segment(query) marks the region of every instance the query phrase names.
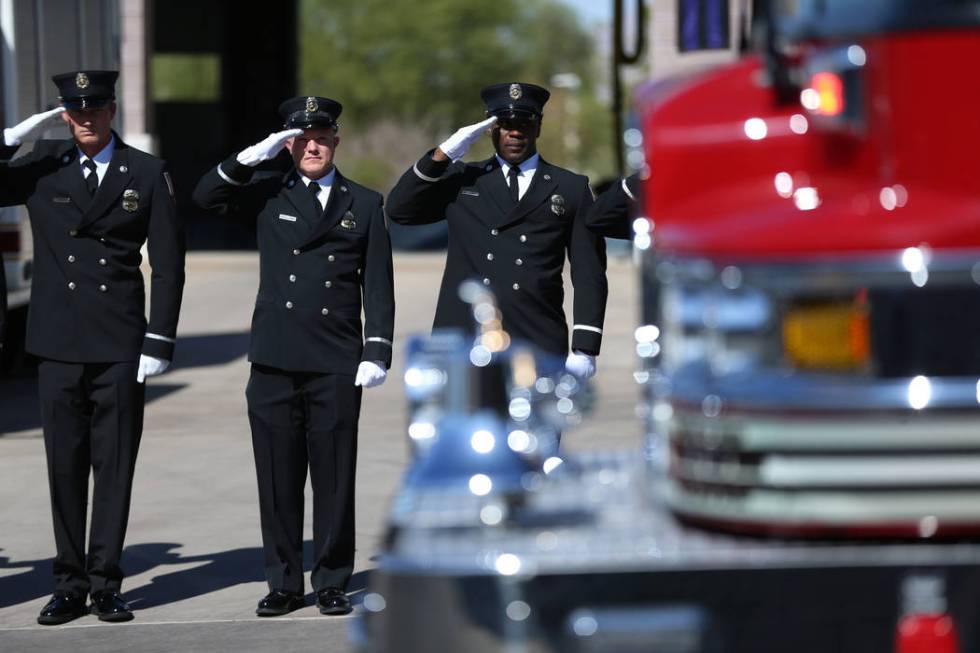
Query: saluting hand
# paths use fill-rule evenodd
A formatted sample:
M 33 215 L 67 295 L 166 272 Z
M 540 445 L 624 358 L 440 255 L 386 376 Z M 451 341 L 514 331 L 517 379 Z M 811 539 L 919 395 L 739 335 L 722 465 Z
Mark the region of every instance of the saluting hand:
M 362 386 L 366 388 L 370 388 L 380 385 L 385 381 L 387 373 L 381 361 L 372 362 L 370 361 L 362 361 L 357 370 L 355 380 L 355 386 Z
M 441 144 L 438 149 L 454 162 L 462 158 L 477 139 L 490 127 L 497 121 L 497 116 L 492 116 L 478 123 L 466 126 L 459 129 Z
M 237 156 L 237 161 L 243 165 L 252 167 L 260 163 L 274 158 L 283 148 L 287 140 L 303 133 L 303 129 L 289 129 L 272 133 L 267 137 L 258 143 L 250 146 L 242 150 Z
M 45 112 L 38 113 L 26 119 L 13 127 L 4 129 L 3 134 L 4 140 L 4 144 L 8 146 L 17 146 L 21 144 L 23 140 L 27 139 L 33 134 L 46 128 L 49 124 L 55 120 L 65 111 L 64 107 L 60 106 Z

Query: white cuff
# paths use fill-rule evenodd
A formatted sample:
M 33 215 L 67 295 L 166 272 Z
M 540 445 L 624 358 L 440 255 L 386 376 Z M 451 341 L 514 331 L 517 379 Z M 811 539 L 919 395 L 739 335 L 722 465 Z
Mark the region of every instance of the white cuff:
M 575 324 L 577 325 L 573 325 L 573 330 L 580 330 L 591 331 L 597 333 L 601 335 L 603 332 L 601 328 L 585 325 L 579 325 Z
M 238 186 L 242 186 L 242 183 L 234 180 L 225 174 L 221 168 L 220 163 L 217 167 L 217 171 L 220 177 L 225 181 L 230 184 Z
M 430 177 L 421 173 L 417 166 L 417 162 L 413 165 L 413 169 L 416 175 L 421 179 L 425 181 L 431 182 L 435 182 L 439 181 L 439 178 Z
M 156 334 L 147 332 L 144 336 L 147 338 L 164 341 L 173 344 L 177 341 L 175 339 Z

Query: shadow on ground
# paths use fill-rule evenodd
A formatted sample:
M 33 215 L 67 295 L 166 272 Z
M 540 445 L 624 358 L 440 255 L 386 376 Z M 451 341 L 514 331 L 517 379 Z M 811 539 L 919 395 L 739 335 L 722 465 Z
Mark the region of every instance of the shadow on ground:
M 205 595 L 244 583 L 260 582 L 264 580 L 262 568 L 263 554 L 260 546 L 196 555 L 184 556 L 179 551 L 182 545 L 175 543 L 145 543 L 125 547 L 122 559 L 124 572 L 131 577 L 148 571 L 160 569 L 148 583 L 132 588 L 123 587 L 123 595 L 135 610 L 144 610 Z M 0 569 L 23 569 L 23 571 L 0 578 L 0 609 L 36 599 L 39 607 L 53 590 L 52 563 L 51 558 L 26 561 L 13 561 L 0 555 Z M 369 571 L 354 573 L 347 590 L 355 596 L 362 593 L 367 585 Z M 306 571 L 310 571 L 312 556 L 312 541 L 305 541 L 304 554 Z M 195 564 L 189 568 L 169 572 L 166 566 Z M 306 598 L 308 604 L 315 602 L 315 597 L 311 592 Z M 255 602 L 262 597 L 257 594 Z

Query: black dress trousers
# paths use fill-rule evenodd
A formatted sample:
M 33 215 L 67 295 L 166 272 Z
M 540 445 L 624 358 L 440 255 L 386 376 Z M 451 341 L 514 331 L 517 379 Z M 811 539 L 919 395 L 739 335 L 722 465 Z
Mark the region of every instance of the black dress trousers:
M 145 386 L 136 382 L 137 366 L 135 362 L 101 363 L 69 363 L 46 359 L 39 363 L 39 390 L 57 555 L 54 561 L 55 589 L 70 591 L 81 596 L 104 589 L 119 590 L 123 576 L 119 563 L 128 521 L 133 475 L 142 430 Z M 88 551 L 86 556 L 86 514 L 90 468 L 93 474 L 92 515 Z
M 344 374 L 293 372 L 253 363 L 246 393 L 259 488 L 260 513 L 266 575 L 270 590 L 304 593 L 303 550 L 304 491 L 308 467 L 311 475 L 313 495 L 314 562 L 310 581 L 315 591 L 330 587 L 345 588 L 353 571 L 355 532 L 354 494 L 357 447 L 357 428 L 362 389 L 354 385 L 352 376 Z

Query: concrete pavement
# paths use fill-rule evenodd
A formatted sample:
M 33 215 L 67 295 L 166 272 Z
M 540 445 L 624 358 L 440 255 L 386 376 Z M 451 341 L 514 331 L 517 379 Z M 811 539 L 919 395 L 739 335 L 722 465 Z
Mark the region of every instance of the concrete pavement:
M 254 467 L 245 409 L 248 329 L 258 278 L 257 255 L 251 253 L 189 254 L 176 366 L 170 373 L 151 380 L 123 566 L 128 575 L 122 589 L 136 611 L 134 622 L 108 626 L 89 616 L 60 627 L 37 627 L 35 617 L 51 591 L 52 530 L 43 450 L 33 378 L 0 380 L 0 645 L 0 651 L 98 650 L 103 651 L 351 651 L 346 634 L 351 617 L 321 617 L 311 604 L 285 618 L 260 620 L 254 616 L 255 603 L 264 593 Z M 401 382 L 406 336 L 430 328 L 444 257 L 440 254 L 396 254 L 396 348 L 393 369 L 385 385 L 365 392 L 361 412 L 357 496 L 357 559 L 352 591 L 362 591 L 383 533 L 385 514 L 407 463 L 406 418 Z M 619 446 L 639 447 L 639 423 L 634 417 L 635 400 L 633 334 L 638 314 L 636 272 L 629 260 L 610 259 L 610 292 L 603 351 L 599 363 L 597 408 L 584 426 L 565 435 L 562 445 L 571 450 Z M 309 547 L 312 531 L 308 498 L 306 540 Z

